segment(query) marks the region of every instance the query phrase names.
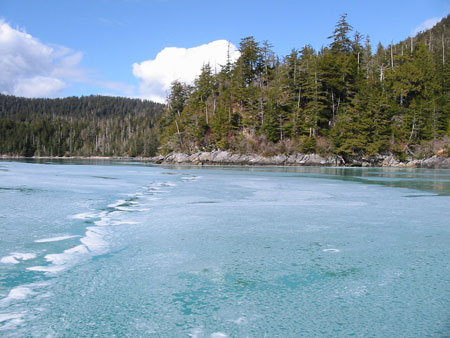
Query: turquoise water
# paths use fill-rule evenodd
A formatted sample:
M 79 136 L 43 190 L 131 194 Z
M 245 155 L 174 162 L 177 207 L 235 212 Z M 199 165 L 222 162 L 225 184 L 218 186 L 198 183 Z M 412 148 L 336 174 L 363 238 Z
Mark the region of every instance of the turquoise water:
M 139 163 L 89 162 L 3 162 L 0 166 L 0 337 L 350 337 L 450 337 L 450 170 L 421 170 L 358 168 L 184 168 L 151 166 Z

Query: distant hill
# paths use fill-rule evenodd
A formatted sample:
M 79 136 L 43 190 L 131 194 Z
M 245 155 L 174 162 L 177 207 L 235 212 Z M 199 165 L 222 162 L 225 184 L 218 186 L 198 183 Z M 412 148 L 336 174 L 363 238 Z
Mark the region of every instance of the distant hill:
M 118 97 L 100 96 L 72 97 L 57 99 L 31 99 L 4 95 L 0 95 L 0 154 L 31 156 L 139 156 L 150 156 L 155 154 L 158 142 L 155 126 L 163 110 L 164 105 L 148 101 Z
M 450 43 L 449 35 L 450 31 L 450 15 L 444 18 L 433 27 L 432 28 L 418 33 L 415 37 L 406 39 L 399 43 L 400 49 L 402 45 L 406 49 L 411 48 L 411 43 L 414 44 L 422 43 L 426 45 L 433 56 L 436 63 L 441 63 L 445 62 L 445 59 L 450 57 L 449 51 Z

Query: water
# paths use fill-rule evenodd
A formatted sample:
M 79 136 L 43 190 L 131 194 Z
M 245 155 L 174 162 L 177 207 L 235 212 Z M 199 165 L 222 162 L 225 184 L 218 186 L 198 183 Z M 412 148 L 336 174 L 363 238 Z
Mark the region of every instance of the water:
M 148 166 L 140 163 L 88 162 L 3 162 L 0 166 L 0 336 L 11 337 L 379 337 L 450 337 L 450 171 L 359 168 L 212 168 L 204 169 Z

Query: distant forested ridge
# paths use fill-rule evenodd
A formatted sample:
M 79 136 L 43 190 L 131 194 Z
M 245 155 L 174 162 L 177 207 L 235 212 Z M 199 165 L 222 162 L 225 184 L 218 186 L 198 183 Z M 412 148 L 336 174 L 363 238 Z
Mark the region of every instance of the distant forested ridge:
M 243 38 L 240 43 L 241 56 L 234 62 L 228 61 L 217 74 L 207 63 L 192 86 L 177 81 L 173 84 L 160 125 L 160 150 L 162 154 L 174 151 L 189 153 L 219 149 L 242 153 L 250 152 L 265 155 L 300 153 L 338 154 L 344 157 L 392 154 L 399 156 L 428 156 L 440 149 L 448 152 L 450 129 L 450 53 L 449 44 L 450 18 L 446 17 L 433 28 L 396 44 L 385 46 L 379 45 L 373 52 L 369 38 L 354 30 L 347 20 L 346 15 L 342 15 L 330 37 L 330 44 L 318 51 L 307 45 L 282 58 L 275 55 L 269 42 L 258 42 L 252 37 Z
M 164 107 L 162 104 L 136 99 L 103 96 L 71 97 L 60 99 L 31 99 L 4 95 L 0 95 L 0 154 L 27 156 L 151 156 L 156 153 L 158 144 L 157 131 L 155 127 Z

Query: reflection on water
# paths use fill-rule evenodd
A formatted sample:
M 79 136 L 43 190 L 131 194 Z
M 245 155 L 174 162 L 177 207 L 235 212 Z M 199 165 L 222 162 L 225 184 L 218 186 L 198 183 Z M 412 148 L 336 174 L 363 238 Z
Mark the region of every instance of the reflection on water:
M 219 166 L 203 166 L 202 169 L 217 170 L 233 170 L 246 171 L 254 173 L 262 172 L 285 173 L 291 174 L 295 177 L 304 177 L 354 182 L 369 184 L 373 184 L 399 188 L 415 189 L 432 193 L 446 196 L 450 195 L 450 169 L 426 169 L 404 168 L 388 168 L 384 167 L 380 168 L 328 167 L 239 167 L 233 166 L 229 167 Z M 168 168 L 191 169 L 198 169 L 198 166 L 164 166 Z M 422 195 L 426 197 L 431 195 Z
M 184 170 L 201 169 L 228 171 L 246 171 L 254 173 L 263 172 L 272 172 L 275 174 L 294 174 L 294 176 L 355 182 L 380 185 L 391 187 L 414 189 L 433 193 L 439 195 L 450 196 L 450 169 L 427 169 L 405 168 L 394 168 L 384 167 L 376 168 L 372 167 L 368 168 L 352 167 L 288 167 L 234 166 L 214 166 L 178 165 L 162 165 L 163 168 Z M 22 159 L 21 162 L 42 164 L 81 165 L 114 165 L 159 166 L 150 163 L 139 161 L 102 159 Z M 115 179 L 108 177 L 98 177 L 106 179 Z M 420 197 L 418 195 L 408 197 Z

